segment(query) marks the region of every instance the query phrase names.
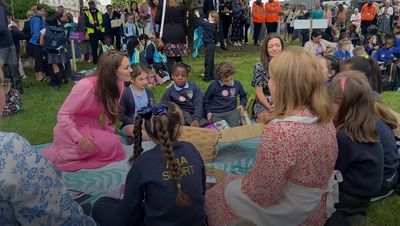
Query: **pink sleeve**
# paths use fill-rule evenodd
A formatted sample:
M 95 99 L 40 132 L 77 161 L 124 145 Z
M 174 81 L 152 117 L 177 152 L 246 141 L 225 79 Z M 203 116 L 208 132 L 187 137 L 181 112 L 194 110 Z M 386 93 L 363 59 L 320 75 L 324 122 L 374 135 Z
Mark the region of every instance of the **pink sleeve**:
M 267 125 L 264 130 L 260 142 L 261 142 L 253 168 L 243 180 L 242 185 L 242 191 L 252 200 L 262 206 L 271 206 L 283 197 L 283 187 L 286 181 L 286 174 L 290 166 L 294 164 L 293 155 L 293 146 L 291 149 L 289 143 L 290 141 L 287 132 L 282 128 L 286 124 L 281 122 Z
M 88 79 L 84 79 L 75 84 L 71 91 L 71 92 L 64 102 L 58 113 L 57 122 L 66 132 L 71 137 L 74 142 L 77 142 L 82 136 L 76 127 L 76 123 L 73 116 L 78 113 L 83 111 L 89 107 L 92 103 L 94 98 L 94 88 L 92 82 Z

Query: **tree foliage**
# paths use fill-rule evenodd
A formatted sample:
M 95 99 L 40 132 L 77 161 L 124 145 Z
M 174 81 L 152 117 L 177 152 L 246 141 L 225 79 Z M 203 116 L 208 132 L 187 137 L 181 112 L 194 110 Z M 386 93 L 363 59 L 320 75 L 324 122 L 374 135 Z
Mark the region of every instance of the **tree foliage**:
M 36 5 L 37 4 L 37 0 L 6 0 L 7 5 L 15 19 L 26 19 L 26 12 L 30 10 L 32 6 Z M 45 4 L 43 4 L 47 12 L 54 12 L 55 10 L 51 7 Z

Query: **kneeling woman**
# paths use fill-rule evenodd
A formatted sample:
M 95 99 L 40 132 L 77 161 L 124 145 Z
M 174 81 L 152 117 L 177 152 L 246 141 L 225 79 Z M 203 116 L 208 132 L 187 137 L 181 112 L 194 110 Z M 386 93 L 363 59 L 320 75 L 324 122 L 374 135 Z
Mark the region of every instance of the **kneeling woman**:
M 118 114 L 118 103 L 123 86 L 123 82 L 129 82 L 131 78 L 129 74 L 133 71 L 129 66 L 129 60 L 123 53 L 113 52 L 102 54 L 97 66 L 95 74 L 81 80 L 76 84 L 60 109 L 57 118 L 57 123 L 54 129 L 54 139 L 52 145 L 40 151 L 41 154 L 55 164 L 61 171 L 74 171 L 82 169 L 92 169 L 101 167 L 109 163 L 125 159 L 125 155 L 120 141 L 118 136 L 114 134 L 115 124 Z
M 257 225 L 323 225 L 327 218 L 334 210 L 332 196 L 327 196 L 328 191 L 339 191 L 334 189 L 335 175 L 334 168 L 338 150 L 336 138 L 336 131 L 332 121 L 332 113 L 321 70 L 316 57 L 308 51 L 300 48 L 294 48 L 283 52 L 271 60 L 268 71 L 270 76 L 269 86 L 274 104 L 272 117 L 264 129 L 253 168 L 247 176 L 229 176 L 206 193 L 206 211 L 210 226 L 219 226 L 235 224 L 244 221 L 251 221 Z

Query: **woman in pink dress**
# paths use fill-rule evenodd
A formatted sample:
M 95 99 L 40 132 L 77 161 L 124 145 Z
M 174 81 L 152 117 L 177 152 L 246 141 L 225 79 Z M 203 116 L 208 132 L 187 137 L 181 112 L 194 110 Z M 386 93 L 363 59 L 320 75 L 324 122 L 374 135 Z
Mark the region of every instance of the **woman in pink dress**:
M 115 125 L 118 115 L 118 103 L 123 86 L 123 82 L 131 81 L 130 74 L 132 70 L 129 66 L 129 60 L 123 53 L 115 52 L 102 54 L 97 66 L 95 74 L 81 80 L 76 84 L 58 112 L 57 123 L 54 129 L 54 139 L 52 145 L 41 150 L 40 153 L 56 165 L 62 171 L 74 171 L 82 169 L 92 169 L 101 167 L 112 162 L 123 160 L 125 156 L 122 146 L 118 136 L 114 134 Z
M 206 194 L 206 211 L 210 226 L 218 226 L 231 225 L 251 222 L 256 225 L 323 225 L 326 220 L 334 211 L 333 204 L 338 200 L 333 200 L 334 194 L 338 194 L 338 188 L 335 176 L 340 176 L 339 172 L 334 172 L 334 168 L 338 150 L 336 138 L 336 131 L 332 121 L 332 113 L 322 74 L 316 58 L 312 53 L 300 48 L 291 48 L 271 60 L 269 68 L 270 81 L 269 85 L 274 105 L 273 112 L 263 120 L 268 121 L 263 131 L 255 163 L 247 176 L 231 175 L 211 189 Z

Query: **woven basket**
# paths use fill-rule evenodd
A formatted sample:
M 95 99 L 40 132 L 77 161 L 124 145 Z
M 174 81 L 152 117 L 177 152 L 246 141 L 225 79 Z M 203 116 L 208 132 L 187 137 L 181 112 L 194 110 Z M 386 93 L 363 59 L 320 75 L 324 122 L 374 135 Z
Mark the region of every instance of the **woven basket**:
M 183 132 L 179 140 L 184 141 L 186 141 L 192 143 L 198 150 L 204 162 L 212 162 L 216 156 L 216 145 L 218 141 L 219 135 L 214 130 L 206 129 L 207 128 L 192 127 L 184 126 L 183 128 Z

